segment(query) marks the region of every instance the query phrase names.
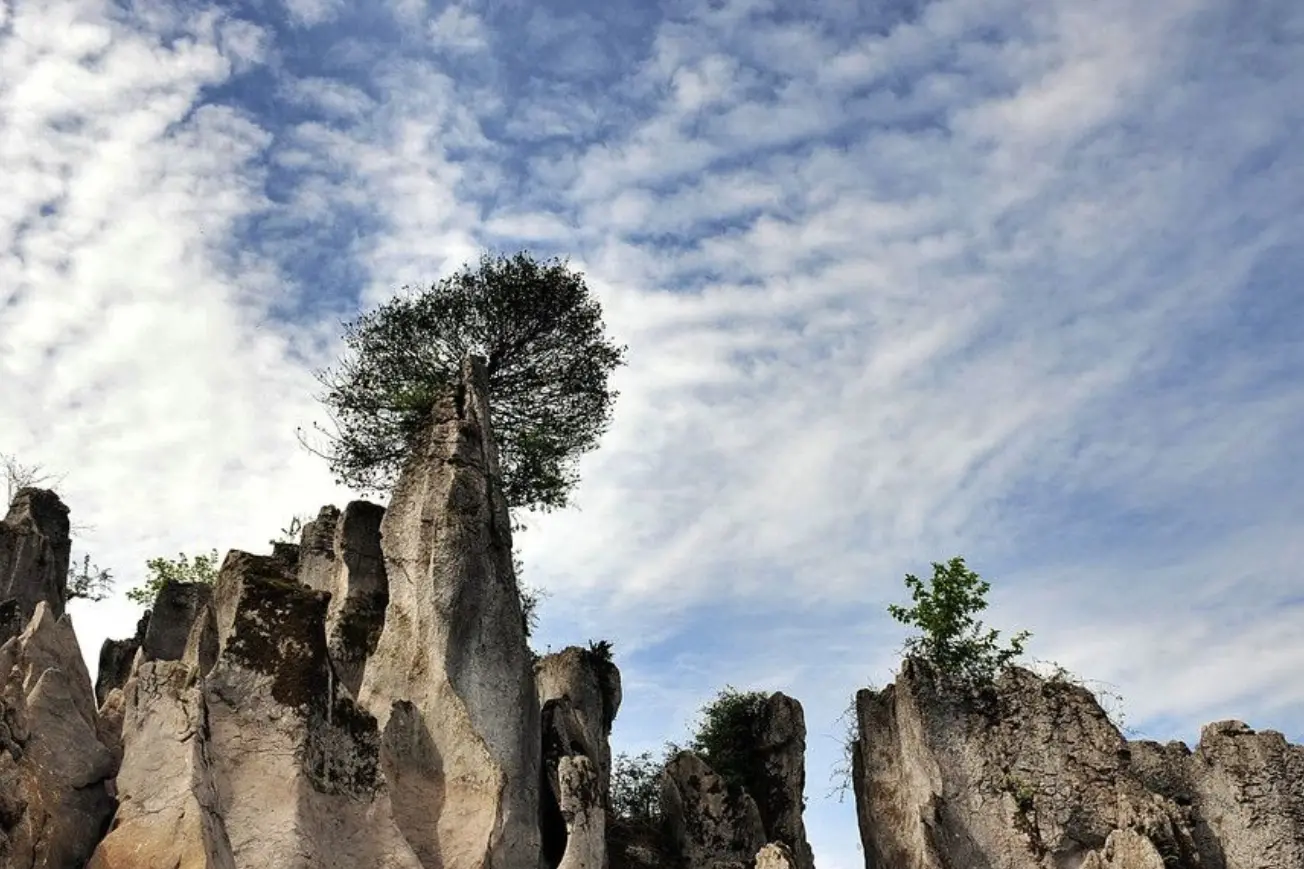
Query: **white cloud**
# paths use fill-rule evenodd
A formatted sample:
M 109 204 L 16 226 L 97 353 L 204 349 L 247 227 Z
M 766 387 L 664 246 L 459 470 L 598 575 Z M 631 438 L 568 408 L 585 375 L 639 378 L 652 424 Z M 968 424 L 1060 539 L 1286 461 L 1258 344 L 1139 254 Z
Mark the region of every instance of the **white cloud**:
M 430 39 L 436 48 L 457 52 L 476 52 L 487 48 L 487 34 L 483 22 L 477 13 L 454 3 L 447 6 L 429 25 Z
M 342 0 L 283 0 L 288 18 L 292 24 L 301 27 L 312 27 L 329 23 L 335 20 L 346 7 Z

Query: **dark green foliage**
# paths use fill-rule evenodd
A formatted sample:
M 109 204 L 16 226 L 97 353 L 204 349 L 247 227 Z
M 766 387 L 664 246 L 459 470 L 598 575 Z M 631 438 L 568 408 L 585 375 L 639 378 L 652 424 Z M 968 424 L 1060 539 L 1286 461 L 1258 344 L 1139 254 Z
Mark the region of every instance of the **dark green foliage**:
M 591 640 L 585 653 L 594 661 L 605 664 L 613 664 L 612 651 L 612 642 L 608 640 L 593 641 Z
M 582 275 L 558 260 L 539 262 L 523 251 L 511 257 L 484 255 L 474 270 L 470 265 L 421 292 L 409 289 L 344 327 L 348 353 L 335 368 L 316 373 L 326 391 L 322 396 L 337 430 L 324 454 L 339 482 L 362 491 L 389 491 L 413 440 L 441 394 L 456 381 L 463 358 L 477 354 L 487 360 L 489 399 L 500 456 L 504 494 L 510 508 L 563 508 L 578 479 L 576 463 L 580 455 L 595 448 L 609 423 L 617 393 L 608 386 L 609 375 L 624 362 L 625 349 L 607 340 L 600 304 L 590 296 Z
M 928 587 L 915 575 L 906 575 L 905 584 L 911 590 L 914 606 L 907 608 L 890 604 L 888 611 L 897 621 L 919 628 L 923 635 L 909 637 L 906 643 L 907 654 L 925 659 L 944 677 L 968 685 L 987 685 L 1016 658 L 1023 653 L 1023 647 L 1030 634 L 1026 630 L 1013 637 L 1008 648 L 1001 649 L 996 642 L 1000 632 L 994 629 L 983 633 L 983 624 L 974 617 L 988 606 L 985 598 L 991 585 L 967 567 L 963 558 L 958 556 L 945 563 L 933 563 L 934 574 Z
M 756 730 L 769 695 L 761 692 L 741 692 L 727 685 L 715 699 L 701 709 L 699 726 L 689 745 L 690 749 L 700 755 L 715 772 L 730 786 L 745 787 L 749 777 L 749 767 L 757 737 Z
M 127 597 L 133 602 L 147 606 L 153 605 L 158 593 L 166 582 L 197 583 L 213 584 L 216 580 L 219 566 L 217 549 L 213 549 L 209 555 L 198 555 L 190 560 L 183 551 L 177 559 L 155 558 L 147 562 L 148 575 L 144 584 L 127 591 Z
M 74 564 L 69 567 L 66 589 L 68 599 L 83 599 L 95 602 L 103 601 L 109 594 L 113 584 L 113 580 L 110 571 L 91 565 L 90 556 L 85 555 L 80 569 Z
M 612 761 L 610 792 L 610 808 L 613 818 L 631 824 L 655 828 L 660 822 L 660 776 L 665 767 L 666 757 L 657 757 L 651 752 L 644 752 L 636 756 L 620 753 Z

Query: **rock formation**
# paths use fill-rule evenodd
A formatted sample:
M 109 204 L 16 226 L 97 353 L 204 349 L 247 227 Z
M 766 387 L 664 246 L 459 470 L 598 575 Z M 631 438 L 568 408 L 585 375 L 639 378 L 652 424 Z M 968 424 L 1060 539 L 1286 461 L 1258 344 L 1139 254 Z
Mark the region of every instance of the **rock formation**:
M 40 602 L 45 602 L 51 615 L 57 620 L 64 614 L 70 550 L 68 509 L 53 491 L 26 487 L 17 492 L 0 527 L 0 603 L 12 601 L 9 614 L 0 620 L 0 629 L 11 633 L 0 633 L 0 644 L 9 639 L 28 624 Z
M 374 720 L 346 696 L 334 696 L 323 631 L 327 596 L 299 585 L 285 560 L 232 551 L 222 565 L 211 606 L 213 617 L 196 619 L 181 659 L 144 661 L 128 684 L 123 736 L 124 758 L 117 784 L 121 803 L 111 831 L 98 848 L 88 869 L 168 866 L 243 867 L 422 869 L 396 825 L 379 768 L 381 735 Z M 207 635 L 218 641 L 210 664 L 205 666 Z
M 381 506 L 364 501 L 349 502 L 339 517 L 331 540 L 336 565 L 326 623 L 328 650 L 338 679 L 354 697 L 358 695 L 366 662 L 375 651 L 383 628 L 388 598 L 388 586 L 381 544 L 381 526 L 385 511 Z
M 336 554 L 334 542 L 341 512 L 331 504 L 321 508 L 316 519 L 307 522 L 300 532 L 299 555 L 297 571 L 300 582 L 317 591 L 333 592 L 336 572 Z
M 750 727 L 751 734 L 750 745 L 740 746 L 746 759 L 743 785 L 756 802 L 767 840 L 784 844 L 796 869 L 813 869 L 814 863 L 803 820 L 805 778 L 804 765 L 806 731 L 802 706 L 798 701 L 777 691 L 768 697 Z
M 116 770 L 114 753 L 100 740 L 92 686 L 68 615 L 56 617 L 49 601 L 39 600 L 24 632 L 0 645 L 0 865 L 8 869 L 59 869 L 82 866 L 91 853 L 114 809 L 108 785 Z M 26 562 L 39 589 L 44 587 L 46 569 L 35 560 Z M 21 576 L 10 588 L 22 591 Z
M 860 691 L 857 696 L 859 736 L 853 757 L 853 779 L 867 868 L 937 869 L 955 866 L 1061 869 L 1069 866 L 1118 869 L 1282 869 L 1304 865 L 1304 751 L 1275 733 L 1256 734 L 1237 721 L 1207 726 L 1194 755 L 1180 744 L 1127 743 L 1086 689 L 1013 667 L 988 690 L 975 693 L 949 687 L 926 663 L 908 658 L 897 681 L 882 692 Z
M 558 869 L 606 869 L 605 814 L 600 788 L 600 781 L 597 768 L 587 756 L 573 755 L 560 758 L 558 771 L 560 812 L 566 824 L 567 844 Z
M 391 783 L 398 824 L 428 869 L 511 869 L 536 865 L 539 859 L 538 786 L 540 771 L 539 709 L 511 557 L 511 533 L 487 404 L 487 376 L 481 359 L 465 363 L 458 383 L 436 405 L 401 474 L 381 526 L 389 596 L 381 638 L 366 665 L 359 698 L 383 726 L 382 763 Z
M 136 632 L 133 637 L 121 640 L 106 639 L 102 644 L 99 656 L 95 684 L 96 703 L 102 706 L 110 691 L 124 686 L 131 673 L 136 655 L 143 643 L 149 622 L 150 615 L 147 611 L 138 622 Z
M 579 791 L 565 798 L 562 771 L 566 758 L 585 758 L 594 776 L 594 787 L 582 790 L 594 798 L 595 805 L 571 809 L 584 819 L 583 830 L 605 829 L 611 771 L 610 732 L 621 701 L 620 674 L 605 648 L 584 648 L 573 646 L 541 658 L 534 666 L 541 715 L 542 735 L 542 774 L 539 790 L 544 865 L 551 869 L 574 861 L 566 855 L 570 847 L 601 850 L 588 852 L 583 861 L 606 864 L 605 833 L 593 843 L 568 844 L 573 823 L 567 818 L 566 799 L 573 805 Z
M 661 808 L 669 852 L 677 864 L 688 869 L 708 869 L 712 867 L 747 866 L 767 841 L 761 817 L 755 800 L 743 790 L 729 787 L 699 756 L 690 751 L 681 751 L 668 762 L 661 778 Z
M 196 621 L 209 605 L 213 595 L 213 586 L 206 583 L 186 583 L 170 581 L 163 585 L 157 594 L 141 644 L 143 660 L 180 660 L 184 655 L 188 639 Z

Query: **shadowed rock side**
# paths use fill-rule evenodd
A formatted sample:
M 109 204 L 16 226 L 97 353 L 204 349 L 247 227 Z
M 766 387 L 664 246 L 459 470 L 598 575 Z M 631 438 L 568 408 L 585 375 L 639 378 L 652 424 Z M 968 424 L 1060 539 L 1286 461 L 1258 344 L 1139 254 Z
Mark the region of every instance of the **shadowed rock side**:
M 98 849 L 89 869 L 173 866 L 310 869 L 371 866 L 387 869 L 419 869 L 420 864 L 397 830 L 379 769 L 380 736 L 375 720 L 346 697 L 333 697 L 323 629 L 327 596 L 302 587 L 285 561 L 233 551 L 223 563 L 212 602 L 213 619 L 197 619 L 182 660 L 145 662 L 129 682 L 123 732 L 124 760 L 118 783 L 121 805 L 110 833 Z M 210 671 L 203 675 L 209 636 L 218 641 Z
M 574 825 L 566 819 L 561 778 L 562 760 L 574 757 L 586 757 L 594 776 L 594 787 L 582 793 L 591 793 L 596 803 L 583 809 L 581 815 L 588 820 L 583 825 L 586 830 L 606 826 L 605 816 L 609 801 L 611 755 L 609 742 L 611 727 L 621 701 L 620 674 L 614 663 L 608 657 L 580 647 L 568 647 L 562 651 L 544 656 L 534 666 L 537 690 L 541 708 L 542 756 L 540 791 L 540 825 L 544 865 L 553 869 L 565 862 L 574 862 L 567 858 L 569 832 Z M 575 847 L 588 848 L 601 847 L 600 864 L 606 864 L 605 839 L 596 843 L 577 843 Z M 598 858 L 589 852 L 583 859 L 590 862 Z
M 404 467 L 382 522 L 382 541 L 390 593 L 380 640 L 365 668 L 359 700 L 380 721 L 384 732 L 382 760 L 396 806 L 413 808 L 397 821 L 427 869 L 521 869 L 538 865 L 539 708 L 511 561 L 511 533 L 486 400 L 487 378 L 482 360 L 474 359 L 463 365 L 459 382 L 437 404 Z
M 297 574 L 300 582 L 317 591 L 333 591 L 336 571 L 335 535 L 341 512 L 331 504 L 321 507 L 317 518 L 305 524 L 301 531 Z
M 853 784 L 868 869 L 1035 869 L 1152 869 L 1290 869 L 1304 865 L 1304 764 L 1299 747 L 1288 746 L 1278 733 L 1256 734 L 1235 721 L 1206 728 L 1200 747 L 1193 755 L 1180 744 L 1127 743 L 1086 689 L 1012 667 L 991 690 L 969 697 L 947 687 L 924 662 L 907 659 L 896 682 L 881 692 L 861 691 L 857 696 L 859 738 L 853 757 Z
M 41 599 L 23 632 L 0 646 L 0 865 L 8 869 L 59 869 L 84 865 L 115 807 L 107 785 L 117 770 L 113 752 L 100 741 L 91 682 L 68 616 L 56 617 L 49 603 Z
M 382 632 L 388 598 L 388 586 L 381 544 L 381 526 L 385 511 L 382 506 L 364 501 L 355 501 L 348 504 L 338 519 L 332 539 L 336 565 L 326 623 L 328 652 L 338 680 L 354 698 L 358 696 L 367 659 L 374 653 Z
M 53 491 L 25 487 L 17 492 L 0 527 L 0 603 L 13 600 L 8 617 L 0 618 L 0 636 L 0 644 L 11 638 L 28 624 L 40 602 L 46 602 L 51 614 L 56 620 L 64 614 L 70 550 L 68 509 Z
M 170 581 L 162 586 L 155 600 L 141 644 L 144 660 L 179 660 L 183 657 L 191 630 L 200 613 L 209 605 L 213 595 L 213 587 L 205 583 L 186 583 Z
M 667 849 L 675 865 L 690 869 L 748 865 L 767 842 L 759 811 L 753 798 L 741 789 L 731 788 L 697 755 L 689 751 L 681 751 L 670 760 L 661 776 L 661 805 Z
M 777 691 L 769 696 L 751 728 L 753 736 L 751 744 L 745 747 L 747 752 L 744 786 L 756 802 L 767 840 L 784 844 L 797 869 L 814 869 L 813 853 L 807 840 L 803 819 L 805 774 L 804 765 L 806 731 L 802 706 L 798 701 Z
M 95 685 L 95 695 L 97 704 L 102 705 L 110 691 L 124 686 L 130 676 L 137 651 L 141 648 L 148 626 L 150 615 L 147 611 L 138 622 L 136 632 L 133 637 L 121 640 L 106 639 L 102 644 L 98 661 Z
M 605 829 L 605 813 L 602 802 L 599 777 L 595 764 L 585 755 L 561 757 L 558 770 L 560 811 L 567 828 L 567 847 L 558 869 L 606 869 Z

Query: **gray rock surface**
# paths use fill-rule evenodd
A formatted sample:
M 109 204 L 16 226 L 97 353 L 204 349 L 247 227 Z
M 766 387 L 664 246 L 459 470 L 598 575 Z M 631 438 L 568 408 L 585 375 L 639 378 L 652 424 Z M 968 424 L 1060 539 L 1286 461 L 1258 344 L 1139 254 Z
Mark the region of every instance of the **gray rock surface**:
M 1256 734 L 1237 721 L 1208 726 L 1194 754 L 1179 743 L 1126 742 L 1087 689 L 1012 667 L 989 692 L 966 693 L 947 686 L 925 663 L 907 659 L 895 684 L 880 692 L 862 691 L 857 694 L 859 737 L 853 759 L 853 781 L 867 866 L 933 869 L 956 866 L 1061 869 L 1072 866 L 1117 869 L 1284 869 L 1304 865 L 1304 752 L 1275 733 Z
M 133 662 L 137 652 L 141 647 L 148 627 L 150 615 L 147 611 L 138 622 L 136 632 L 133 637 L 121 640 L 106 639 L 101 646 L 98 662 L 95 686 L 95 695 L 97 704 L 103 704 L 109 692 L 116 688 L 124 686 L 130 674 Z
M 743 790 L 729 787 L 697 754 L 682 750 L 668 762 L 661 778 L 661 808 L 669 853 L 677 864 L 688 869 L 708 869 L 733 865 L 747 865 L 766 843 L 765 831 L 755 800 Z
M 212 601 L 212 622 L 202 613 L 188 639 L 183 660 L 143 662 L 128 684 L 123 731 L 124 759 L 118 782 L 121 805 L 110 833 L 99 847 L 89 869 L 171 866 L 310 869 L 420 869 L 421 865 L 396 826 L 379 763 L 381 736 L 374 719 L 345 696 L 334 695 L 323 630 L 327 597 L 298 584 L 290 564 L 274 558 L 232 551 L 223 564 Z M 218 642 L 213 661 L 205 676 L 203 657 L 213 653 L 209 637 Z
M 297 570 L 299 582 L 317 591 L 332 591 L 335 583 L 336 565 L 336 553 L 334 543 L 340 511 L 331 504 L 321 508 L 316 518 L 304 524 L 300 533 L 299 554 Z
M 559 764 L 560 811 L 567 826 L 567 845 L 558 869 L 606 869 L 605 816 L 597 767 L 587 756 L 575 755 L 562 758 Z
M 803 818 L 804 804 L 806 731 L 802 706 L 798 701 L 780 692 L 770 695 L 753 726 L 754 738 L 748 752 L 749 756 L 744 786 L 756 802 L 768 841 L 784 844 L 797 869 L 814 869 L 813 853 L 807 839 Z
M 335 570 L 330 589 L 332 595 L 326 621 L 328 652 L 337 677 L 353 697 L 358 695 L 366 662 L 375 651 L 383 628 L 388 598 L 388 586 L 381 543 L 381 526 L 385 511 L 383 507 L 366 501 L 355 501 L 348 504 L 338 518 L 332 540 Z
M 0 646 L 0 865 L 8 869 L 60 869 L 83 866 L 114 809 L 108 786 L 116 771 L 115 755 L 100 738 L 92 687 L 69 616 L 56 617 L 48 601 L 40 600 L 23 632 Z M 42 569 L 34 562 L 28 562 L 35 571 Z
M 552 726 L 561 728 L 559 738 L 566 754 L 582 754 L 590 759 L 597 772 L 602 805 L 608 805 L 611 769 L 610 732 L 622 699 L 620 673 L 613 661 L 588 649 L 572 645 L 560 651 L 543 656 L 533 665 L 540 708 L 547 707 L 550 701 L 567 701 L 555 711 Z M 558 758 L 554 758 L 549 759 L 555 764 Z
M 0 602 L 12 600 L 17 602 L 17 614 L 6 617 L 10 636 L 0 635 L 0 642 L 9 639 L 15 626 L 26 626 L 35 612 L 38 603 L 45 602 L 56 620 L 64 614 L 70 550 L 68 509 L 53 491 L 25 487 L 17 492 L 0 527 Z
M 169 581 L 161 588 L 151 609 L 149 621 L 141 645 L 145 660 L 179 660 L 183 658 L 188 638 L 198 616 L 209 604 L 213 596 L 213 587 L 205 583 L 182 583 Z
M 757 853 L 755 861 L 755 869 L 796 869 L 796 862 L 790 849 L 782 843 L 773 842 L 766 845 Z
M 486 400 L 487 378 L 482 360 L 468 360 L 455 387 L 439 400 L 402 471 L 381 527 L 389 596 L 384 626 L 375 652 L 367 662 L 359 697 L 384 728 L 382 756 L 400 827 L 427 869 L 513 869 L 536 866 L 539 860 L 538 787 L 540 772 L 539 711 L 511 558 L 511 529 Z

